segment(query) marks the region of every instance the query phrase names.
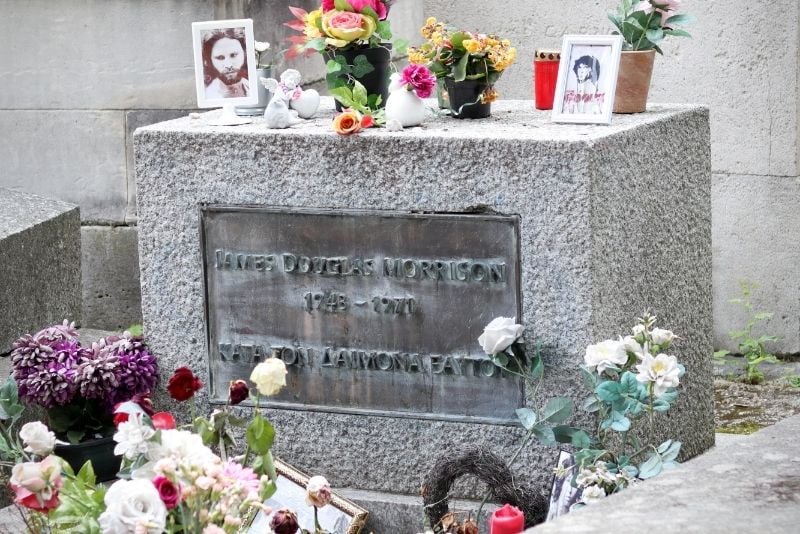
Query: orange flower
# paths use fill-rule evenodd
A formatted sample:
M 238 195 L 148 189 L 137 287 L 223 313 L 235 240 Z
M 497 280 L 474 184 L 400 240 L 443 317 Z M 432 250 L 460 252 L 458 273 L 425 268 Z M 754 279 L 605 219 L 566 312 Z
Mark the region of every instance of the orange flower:
M 362 127 L 360 114 L 358 112 L 351 110 L 346 110 L 334 117 L 333 123 L 332 125 L 335 132 L 341 135 L 348 135 L 356 133 L 360 131 Z

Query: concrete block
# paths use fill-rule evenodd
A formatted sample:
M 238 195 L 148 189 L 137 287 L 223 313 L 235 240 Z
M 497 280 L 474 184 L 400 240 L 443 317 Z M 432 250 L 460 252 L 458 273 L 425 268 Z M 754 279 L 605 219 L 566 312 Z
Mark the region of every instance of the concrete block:
M 800 45 L 797 29 L 800 16 L 796 0 L 780 0 L 766 4 L 752 3 L 740 5 L 732 12 L 726 4 L 718 2 L 685 2 L 685 11 L 697 16 L 697 23 L 688 28 L 693 39 L 670 38 L 662 45 L 665 55 L 657 57 L 651 89 L 650 102 L 701 103 L 711 107 L 712 166 L 715 171 L 744 174 L 797 176 L 798 170 L 798 52 Z M 509 38 L 518 50 L 518 61 L 503 76 L 497 86 L 503 98 L 533 98 L 532 62 L 534 49 L 548 47 L 560 48 L 563 34 L 609 34 L 613 28 L 606 15 L 617 3 L 579 0 L 560 1 L 558 9 L 546 9 L 540 4 L 524 0 L 509 0 L 496 9 L 473 9 L 473 3 L 467 0 L 425 0 L 425 14 L 466 29 L 497 33 Z M 765 33 L 781 35 L 781 46 L 765 48 L 761 36 Z M 724 19 L 731 30 L 720 34 L 717 24 Z M 412 44 L 421 41 L 418 32 L 410 33 Z
M 785 533 L 795 532 L 800 519 L 798 491 L 800 483 L 795 467 L 800 453 L 800 442 L 796 438 L 800 430 L 800 416 L 794 416 L 749 436 L 726 440 L 712 450 L 685 464 L 561 518 L 527 530 L 525 534 L 587 534 L 599 531 L 632 534 L 644 532 L 715 532 L 738 533 L 764 532 Z
M 800 353 L 800 276 L 797 269 L 800 264 L 800 247 L 798 241 L 800 226 L 800 178 L 773 177 L 715 174 L 713 180 L 713 201 L 714 221 L 713 238 L 714 292 L 714 332 L 715 346 L 735 350 L 737 345 L 729 339 L 728 332 L 742 329 L 746 324 L 746 316 L 742 308 L 727 301 L 740 296 L 739 281 L 746 280 L 760 285 L 753 296 L 753 301 L 758 310 L 776 313 L 757 333 L 775 335 L 781 338 L 780 342 L 768 345 L 771 349 L 783 353 Z
M 47 0 L 20 1 L 16 0 L 0 0 L 0 32 L 8 38 L 8 42 L 39 43 L 26 48 L 26 53 L 8 54 L 0 61 L 0 76 L 7 81 L 0 97 L 0 109 L 106 109 L 191 107 L 195 105 L 193 62 L 190 22 L 214 19 L 213 7 L 217 2 L 198 2 L 191 0 L 157 0 L 145 3 L 116 0 L 97 2 L 75 2 L 57 9 Z M 142 23 L 148 31 L 142 32 Z
M 664 434 L 681 440 L 689 457 L 713 445 L 711 274 L 711 195 L 707 109 L 689 106 L 654 106 L 650 113 L 616 118 L 613 126 L 553 125 L 547 112 L 535 112 L 531 101 L 500 101 L 492 118 L 476 122 L 437 117 L 421 128 L 398 133 L 376 130 L 346 139 L 331 133 L 332 101 L 325 98 L 320 117 L 295 129 L 268 131 L 260 121 L 234 129 L 208 126 L 205 121 L 186 118 L 138 129 L 135 138 L 143 318 L 151 349 L 161 356 L 164 369 L 186 364 L 207 377 L 202 262 L 200 253 L 198 203 L 431 212 L 468 212 L 481 205 L 493 212 L 520 216 L 522 320 L 545 346 L 548 375 L 541 396 L 585 397 L 577 371 L 587 344 L 624 332 L 647 307 L 684 339 L 674 352 L 688 370 L 679 406 L 657 425 Z M 267 411 L 278 432 L 275 453 L 307 473 L 325 473 L 338 487 L 417 495 L 422 477 L 438 456 L 458 442 L 484 444 L 503 457 L 511 456 L 524 432 L 521 427 L 460 422 L 273 409 Z M 519 478 L 543 489 L 551 482 L 554 451 L 531 445 L 516 464 Z M 199 407 L 207 407 L 207 396 L 198 397 Z M 482 494 L 465 494 L 456 497 L 481 498 Z
M 80 271 L 80 219 L 78 207 L 68 203 L 16 192 L 0 188 L 0 355 L 10 351 L 12 342 L 23 334 L 33 332 L 53 323 L 59 323 L 66 319 L 81 322 L 80 295 L 81 288 Z
M 82 250 L 83 300 L 83 311 L 84 323 L 94 328 L 121 331 L 133 324 L 141 323 L 141 302 L 139 282 L 137 239 L 137 228 L 133 227 L 85 226 L 81 228 Z
M 121 222 L 124 218 L 128 194 L 126 176 L 124 112 L 118 111 L 20 111 L 0 110 L 0 130 L 3 134 L 3 141 L 0 145 L 0 187 L 54 197 L 80 205 L 83 221 L 98 221 Z
M 133 155 L 133 134 L 136 129 L 140 127 L 185 116 L 191 111 L 189 110 L 160 110 L 130 110 L 125 113 L 125 146 L 127 173 L 127 202 L 124 220 L 125 224 L 135 224 L 137 219 L 136 212 L 135 181 L 135 177 Z

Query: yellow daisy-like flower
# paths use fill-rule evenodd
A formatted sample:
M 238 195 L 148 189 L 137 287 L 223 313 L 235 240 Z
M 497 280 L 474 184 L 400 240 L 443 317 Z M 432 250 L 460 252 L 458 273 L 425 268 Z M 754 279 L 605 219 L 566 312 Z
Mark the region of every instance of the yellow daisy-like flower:
M 516 59 L 516 49 L 512 47 L 505 50 L 502 49 L 490 51 L 489 58 L 495 70 L 499 72 L 502 72 L 514 63 Z
M 408 58 L 410 63 L 415 64 L 428 64 L 428 59 L 418 48 L 408 47 Z
M 433 26 L 437 24 L 437 21 L 435 17 L 429 17 L 426 21 L 425 25 L 428 26 Z
M 429 17 L 426 21 L 425 25 L 420 29 L 421 36 L 427 39 L 431 39 L 432 34 L 439 29 L 441 25 L 437 23 L 436 19 L 433 17 Z
M 467 52 L 473 54 L 478 52 L 481 48 L 481 43 L 474 39 L 465 39 L 462 43 Z
M 444 39 L 445 41 L 443 34 L 439 31 L 435 31 L 431 34 L 430 39 L 434 45 L 438 46 L 442 46 L 444 43 Z

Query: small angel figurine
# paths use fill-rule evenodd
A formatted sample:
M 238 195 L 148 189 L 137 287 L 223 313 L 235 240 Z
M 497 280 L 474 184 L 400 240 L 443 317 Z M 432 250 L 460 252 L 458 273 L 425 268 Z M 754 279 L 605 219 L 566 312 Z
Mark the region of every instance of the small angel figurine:
M 318 92 L 313 89 L 303 90 L 300 85 L 301 75 L 296 69 L 288 69 L 280 75 L 280 81 L 270 78 L 260 78 L 261 83 L 274 94 L 264 113 L 268 128 L 286 128 L 302 121 L 299 119 L 308 119 L 313 117 L 319 106 L 320 98 Z

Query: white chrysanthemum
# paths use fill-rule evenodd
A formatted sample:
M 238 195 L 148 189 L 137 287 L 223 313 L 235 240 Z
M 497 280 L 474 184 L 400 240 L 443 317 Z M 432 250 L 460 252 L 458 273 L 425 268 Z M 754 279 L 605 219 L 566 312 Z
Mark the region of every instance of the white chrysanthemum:
M 583 489 L 581 500 L 584 504 L 592 504 L 606 497 L 606 491 L 601 487 L 597 485 L 591 485 Z
M 590 345 L 587 347 L 584 361 L 591 371 L 597 369 L 598 374 L 602 374 L 608 367 L 614 366 L 616 367 L 624 365 L 627 361 L 628 357 L 623 341 L 607 340 L 596 344 Z
M 638 381 L 646 384 L 653 383 L 653 392 L 656 397 L 663 395 L 667 390 L 679 386 L 679 381 L 680 369 L 674 356 L 670 356 L 664 353 L 660 353 L 655 358 L 651 355 L 646 353 L 641 363 L 636 366 L 638 373 L 636 377 Z
M 133 459 L 142 454 L 146 454 L 157 444 L 149 442 L 155 433 L 153 428 L 144 424 L 138 415 L 134 415 L 126 421 L 121 423 L 113 437 L 117 444 L 114 450 L 115 455 L 123 455 L 129 459 Z

